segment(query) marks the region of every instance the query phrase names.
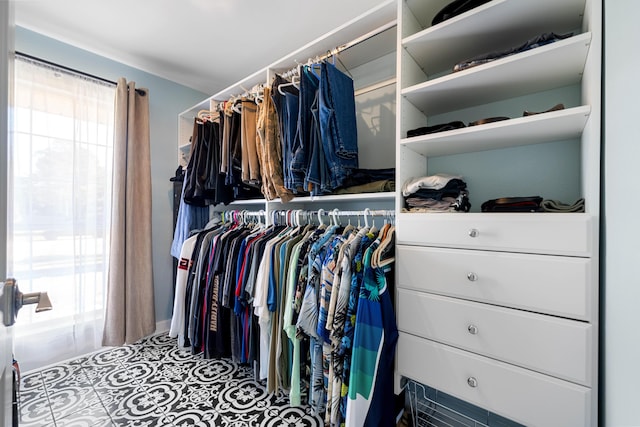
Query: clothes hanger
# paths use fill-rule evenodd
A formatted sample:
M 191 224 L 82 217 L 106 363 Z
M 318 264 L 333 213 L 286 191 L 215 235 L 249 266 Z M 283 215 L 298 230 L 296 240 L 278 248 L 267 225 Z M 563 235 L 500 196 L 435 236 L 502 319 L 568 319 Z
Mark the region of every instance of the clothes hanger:
M 381 258 L 387 252 L 387 248 L 390 246 L 394 239 L 395 225 L 392 224 L 391 221 L 387 222 L 386 217 L 391 217 L 391 213 L 387 214 L 385 217 L 385 225 L 381 231 L 379 238 L 380 238 L 380 243 L 372 255 L 372 266 L 377 267 L 381 267 L 393 263 L 395 260 L 395 253 L 391 256 L 387 258 Z
M 375 256 L 376 264 L 377 267 L 383 267 L 392 263 L 395 262 L 395 251 L 387 251 L 387 249 L 393 247 L 392 242 L 394 241 L 395 225 L 390 225 L 386 233 L 385 239 L 380 243 L 379 247 L 375 250 L 373 255 Z M 386 258 L 381 258 L 388 253 L 392 255 Z
M 363 212 L 364 222 L 365 224 L 365 228 L 370 228 L 369 223 L 367 215 L 371 214 L 370 213 L 370 209 L 369 208 L 365 208 Z
M 235 98 L 232 104 L 232 105 L 231 109 L 235 112 L 239 114 L 243 113 L 242 112 L 242 106 L 239 98 Z
M 320 68 L 321 60 L 319 56 L 316 56 L 314 60 L 314 58 L 309 58 L 304 68 L 304 71 L 308 73 L 311 72 L 316 78 L 320 78 Z
M 338 218 L 339 210 L 336 208 L 335 208 L 331 211 L 330 215 L 332 219 L 332 225 L 339 226 Z
M 253 94 L 253 98 L 255 103 L 258 104 L 262 103 L 264 100 L 264 85 L 260 84 L 255 87 L 254 86 Z
M 230 98 L 230 99 L 224 102 L 224 106 L 223 111 L 224 109 L 224 114 L 229 117 L 233 115 L 233 109 L 232 109 L 235 98 L 233 97 Z
M 297 88 L 297 89 L 301 88 L 299 83 L 300 79 L 299 76 L 293 75 L 290 82 L 284 83 L 278 85 L 277 89 L 280 94 L 284 96 L 285 94 L 286 93 L 282 90 L 284 87 L 293 86 Z
M 325 212 L 322 208 L 317 211 L 317 217 L 319 222 L 319 226 L 322 227 L 326 226 L 325 225 L 322 218 L 322 214 L 323 216 Z
M 215 121 L 219 119 L 219 117 L 216 111 L 204 110 L 200 110 L 197 114 L 197 118 L 203 121 L 207 121 L 211 122 Z
M 296 226 L 301 226 L 300 216 L 302 211 L 303 210 L 297 209 L 294 214 L 296 224 L 298 225 Z

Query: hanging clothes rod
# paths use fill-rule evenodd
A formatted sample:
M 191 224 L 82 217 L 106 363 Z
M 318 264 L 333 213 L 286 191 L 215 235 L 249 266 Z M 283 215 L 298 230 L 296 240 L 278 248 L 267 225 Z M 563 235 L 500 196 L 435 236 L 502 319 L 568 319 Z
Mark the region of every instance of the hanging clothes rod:
M 266 216 L 266 212 L 263 210 L 256 211 L 240 210 L 229 210 L 225 211 L 222 211 L 219 213 L 225 215 L 230 214 L 238 216 Z
M 338 46 L 332 49 L 322 56 L 317 56 L 314 58 L 309 58 L 308 62 L 313 61 L 316 63 L 320 62 L 332 56 L 337 55 L 342 52 L 360 44 L 396 26 L 397 26 L 397 20 L 393 20 L 347 43 Z M 258 95 L 263 86 L 261 83 L 256 90 L 255 87 L 250 90 L 243 88 L 244 93 L 236 96 L 231 96 L 230 99 L 238 99 L 242 97 L 249 97 L 253 95 Z M 299 74 L 299 66 L 304 64 L 297 63 L 295 67 L 290 69 L 283 73 L 278 73 L 285 78 L 290 78 Z M 221 111 L 225 102 L 230 100 L 218 100 L 216 106 L 212 111 Z
M 304 210 L 300 209 L 282 210 L 277 210 L 271 211 L 270 215 L 276 215 L 284 217 L 297 213 L 302 215 L 341 216 L 395 216 L 395 210 L 372 210 L 368 209 L 360 210 L 339 210 L 341 209 L 326 210 L 321 208 L 317 210 Z M 234 214 L 238 216 L 265 216 L 268 214 L 263 210 L 258 211 L 238 210 L 230 210 L 226 211 L 222 211 L 221 214 Z
M 360 44 L 372 38 L 397 25 L 397 20 L 393 20 L 355 39 L 342 45 L 336 47 L 325 54 L 314 58 L 309 58 L 308 62 L 313 60 L 315 64 L 333 56 L 337 55 L 342 52 Z M 299 63 L 293 68 L 281 74 L 283 77 L 287 78 L 298 74 L 298 67 L 303 64 Z
M 395 216 L 395 210 L 371 210 L 367 208 L 363 210 L 348 211 L 336 209 L 332 210 L 328 210 L 320 209 L 317 211 L 310 213 L 317 214 L 328 216 L 335 216 L 333 215 L 342 216 Z
M 337 220 L 337 217 L 363 217 L 366 225 L 368 222 L 368 218 L 383 217 L 391 219 L 395 217 L 395 210 L 372 210 L 368 209 L 351 211 L 341 210 L 337 209 L 329 210 L 320 209 L 316 211 L 310 210 L 295 209 L 289 210 L 274 210 L 267 213 L 263 210 L 258 211 L 238 210 L 220 211 L 222 222 L 230 222 L 246 224 L 251 217 L 256 218 L 261 222 L 259 218 L 264 216 L 265 220 L 265 224 L 276 224 L 280 223 L 278 217 L 282 218 L 287 225 L 301 225 L 301 218 L 305 218 L 304 223 L 311 223 L 312 218 L 317 218 L 320 224 L 323 224 L 322 217 L 328 217 Z
M 238 95 L 232 95 L 227 99 L 219 101 L 212 101 L 216 103 L 212 110 L 212 111 L 217 112 L 224 110 L 224 107 L 227 102 L 231 102 L 234 103 L 244 98 L 252 100 L 256 102 L 261 101 L 263 96 L 264 90 L 264 83 L 254 85 L 251 89 L 247 89 L 241 86 L 240 87 L 244 92 Z

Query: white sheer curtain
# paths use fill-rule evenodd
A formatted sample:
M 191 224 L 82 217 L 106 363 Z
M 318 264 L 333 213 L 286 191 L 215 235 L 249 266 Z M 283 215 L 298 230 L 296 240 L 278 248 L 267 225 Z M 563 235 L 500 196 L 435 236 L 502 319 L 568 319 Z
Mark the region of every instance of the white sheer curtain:
M 104 318 L 104 304 L 111 205 L 114 105 L 115 87 L 93 79 L 33 60 L 17 57 L 16 64 L 14 143 L 10 156 L 10 189 L 8 270 L 10 277 L 15 277 L 21 292 L 48 291 L 54 310 L 36 313 L 33 306 L 25 306 L 19 311 L 15 328 L 15 355 L 24 370 L 32 369 L 76 356 L 100 348 Z

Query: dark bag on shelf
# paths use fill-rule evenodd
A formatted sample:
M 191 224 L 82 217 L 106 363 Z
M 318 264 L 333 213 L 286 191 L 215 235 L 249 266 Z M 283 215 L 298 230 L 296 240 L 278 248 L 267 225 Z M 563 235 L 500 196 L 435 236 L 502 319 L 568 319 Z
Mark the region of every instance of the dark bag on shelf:
M 536 196 L 530 196 L 528 197 L 506 197 L 485 201 L 481 206 L 481 212 L 536 212 L 541 211 L 541 207 L 542 197 Z
M 435 16 L 432 21 L 432 25 L 435 25 L 461 14 L 466 12 L 490 1 L 491 0 L 454 0 L 439 11 Z

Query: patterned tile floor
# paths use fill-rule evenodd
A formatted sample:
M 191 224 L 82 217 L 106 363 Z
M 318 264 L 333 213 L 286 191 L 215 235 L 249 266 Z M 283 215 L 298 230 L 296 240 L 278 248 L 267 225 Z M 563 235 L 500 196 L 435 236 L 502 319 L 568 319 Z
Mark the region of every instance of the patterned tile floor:
M 183 426 L 276 427 L 292 427 L 323 426 L 320 418 L 310 415 L 309 408 L 290 407 L 286 394 L 267 394 L 264 382 L 254 382 L 252 369 L 224 360 L 207 360 L 178 348 L 175 340 L 164 334 L 159 334 L 132 345 L 109 349 L 40 370 L 23 374 L 20 396 L 20 427 L 44 426 L 103 427 Z

